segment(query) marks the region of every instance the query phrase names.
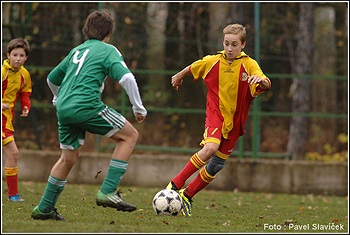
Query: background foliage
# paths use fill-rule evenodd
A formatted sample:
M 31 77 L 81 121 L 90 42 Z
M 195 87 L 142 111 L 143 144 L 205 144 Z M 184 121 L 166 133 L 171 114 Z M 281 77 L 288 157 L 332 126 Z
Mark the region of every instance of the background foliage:
M 2 41 L 3 59 L 6 58 L 6 47 L 9 40 L 16 37 L 25 37 L 30 41 L 31 51 L 26 64 L 32 74 L 33 86 L 31 118 L 25 120 L 16 116 L 16 140 L 20 148 L 38 148 L 35 133 L 42 140 L 42 149 L 58 149 L 55 111 L 51 105 L 51 94 L 46 83 L 46 77 L 49 72 L 70 50 L 84 40 L 81 29 L 85 19 L 91 10 L 105 8 L 111 10 L 116 20 L 116 26 L 111 43 L 117 46 L 124 56 L 126 63 L 135 74 L 146 108 L 186 108 L 194 110 L 205 108 L 205 88 L 202 82 L 193 83 L 190 78 L 186 80 L 180 92 L 175 93 L 170 85 L 170 77 L 182 68 L 205 55 L 212 54 L 221 49 L 222 30 L 227 24 L 235 22 L 243 24 L 247 29 L 247 45 L 244 51 L 254 58 L 259 58 L 262 69 L 272 80 L 272 89 L 261 96 L 261 112 L 292 112 L 291 104 L 293 95 L 292 78 L 293 62 L 302 52 L 295 50 L 299 39 L 299 2 L 263 2 L 259 4 L 260 22 L 260 32 L 256 32 L 254 17 L 257 12 L 255 2 L 83 2 L 2 2 Z M 314 2 L 314 16 L 316 24 L 314 31 L 314 55 L 311 59 L 313 65 L 311 77 L 312 89 L 309 94 L 312 99 L 310 112 L 338 115 L 345 115 L 348 111 L 348 79 L 336 79 L 348 75 L 348 17 L 348 4 L 344 2 Z M 191 114 L 150 112 L 145 123 L 135 125 L 141 135 L 138 143 L 161 146 L 198 147 L 203 131 L 204 113 Z M 310 118 L 310 125 L 306 127 L 310 133 L 305 148 L 311 159 L 322 159 L 324 155 L 340 154 L 342 160 L 347 159 L 348 120 L 343 118 L 317 118 Z M 263 116 L 260 121 L 261 127 L 261 151 L 280 153 L 286 152 L 291 117 L 287 116 Z M 113 107 L 118 107 L 121 101 L 121 87 L 111 79 L 107 81 L 103 97 L 104 101 Z M 93 136 L 88 136 L 84 151 L 95 151 L 97 143 L 108 144 L 109 140 L 100 140 Z M 251 149 L 252 127 L 249 119 L 246 128 L 248 132 L 244 144 L 246 149 Z M 127 110 L 126 116 L 133 121 L 130 110 Z M 255 48 L 255 40 L 259 40 L 260 48 Z M 316 21 L 319 19 L 326 19 L 324 23 Z M 254 37 L 259 33 L 260 38 Z

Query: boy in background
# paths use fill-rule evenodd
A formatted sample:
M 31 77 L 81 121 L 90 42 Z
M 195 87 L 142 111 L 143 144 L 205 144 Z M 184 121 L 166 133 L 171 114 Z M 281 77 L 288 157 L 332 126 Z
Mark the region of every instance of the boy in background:
M 25 201 L 18 192 L 18 159 L 19 151 L 14 138 L 14 126 L 13 126 L 15 106 L 18 100 L 22 111 L 20 115 L 22 117 L 27 117 L 29 113 L 31 104 L 30 99 L 32 91 L 32 83 L 30 74 L 24 66 L 25 61 L 28 59 L 29 51 L 29 44 L 27 40 L 22 38 L 15 38 L 10 41 L 7 47 L 7 59 L 4 60 L 2 67 L 2 150 L 6 156 L 5 167 L 5 173 L 8 190 L 8 200 L 15 202 L 20 202 Z

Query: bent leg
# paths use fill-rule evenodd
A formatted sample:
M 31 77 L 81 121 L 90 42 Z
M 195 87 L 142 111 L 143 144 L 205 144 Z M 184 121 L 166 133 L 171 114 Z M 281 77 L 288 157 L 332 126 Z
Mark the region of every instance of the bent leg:
M 115 191 L 118 187 L 121 179 L 125 173 L 128 166 L 128 161 L 133 151 L 137 141 L 138 137 L 138 133 L 136 129 L 127 121 L 126 122 L 122 129 L 121 129 L 111 136 L 111 139 L 115 140 L 117 144 L 112 155 L 112 156 L 107 174 L 96 197 L 96 203 L 100 206 L 116 208 L 117 210 L 126 211 L 132 211 L 136 210 L 136 206 L 122 200 L 119 194 L 120 193 Z
M 112 155 L 112 159 L 116 159 L 126 161 L 128 161 L 131 156 L 132 153 L 137 142 L 139 135 L 138 131 L 137 131 L 131 123 L 127 121 L 125 121 L 123 128 L 118 131 L 113 135 L 110 138 L 117 142 L 117 146 L 116 146 Z
M 128 161 L 133 151 L 137 141 L 138 137 L 138 133 L 136 129 L 132 125 L 130 122 L 126 121 L 122 129 L 121 129 L 113 135 L 110 138 L 117 142 L 117 145 L 114 150 L 107 175 L 101 187 L 102 193 L 107 194 L 114 192 L 117 188 L 119 184 L 122 177 L 125 173 L 128 165 Z
M 193 155 L 179 174 L 175 176 L 172 180 L 177 189 L 181 189 L 184 185 L 189 177 L 190 177 L 201 168 L 205 165 L 208 159 L 210 159 L 217 150 L 219 146 L 218 144 L 209 142 L 205 144 L 203 148 Z
M 225 160 L 229 157 L 236 142 L 236 139 L 223 139 L 218 149 L 215 149 L 215 146 L 210 146 L 209 150 L 207 150 L 207 153 L 216 154 L 212 157 L 211 157 L 206 167 L 202 168 L 195 179 L 188 185 L 184 193 L 191 198 L 205 187 L 212 182 L 218 172 L 224 168 Z

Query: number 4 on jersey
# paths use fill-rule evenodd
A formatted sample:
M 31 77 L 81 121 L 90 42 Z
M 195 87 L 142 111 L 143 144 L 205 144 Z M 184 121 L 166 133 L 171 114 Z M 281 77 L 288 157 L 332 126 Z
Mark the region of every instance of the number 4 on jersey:
M 81 58 L 79 60 L 78 58 L 78 54 L 81 52 L 78 50 L 76 51 L 73 58 L 73 63 L 78 64 L 78 68 L 75 74 L 75 75 L 79 75 L 78 74 L 84 62 L 85 58 L 89 51 L 89 49 L 87 49 L 83 54 Z

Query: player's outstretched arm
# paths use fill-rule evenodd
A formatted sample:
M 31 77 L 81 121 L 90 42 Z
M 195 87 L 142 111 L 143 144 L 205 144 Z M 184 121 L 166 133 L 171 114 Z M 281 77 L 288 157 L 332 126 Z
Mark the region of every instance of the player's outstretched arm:
M 171 80 L 171 84 L 176 91 L 178 91 L 179 87 L 180 86 L 182 85 L 184 77 L 191 75 L 190 68 L 190 66 L 185 67 L 184 69 L 172 76 Z

